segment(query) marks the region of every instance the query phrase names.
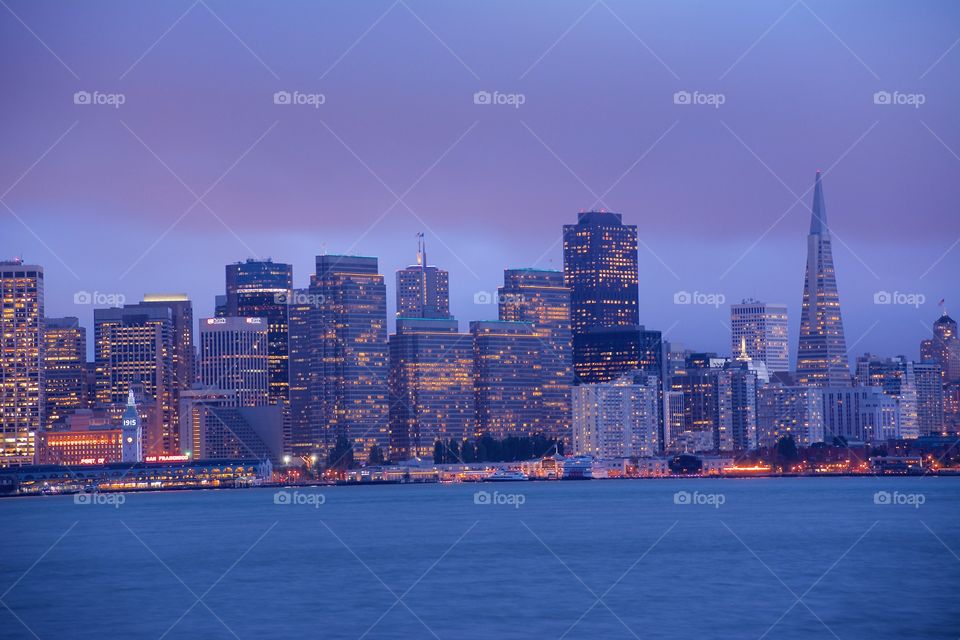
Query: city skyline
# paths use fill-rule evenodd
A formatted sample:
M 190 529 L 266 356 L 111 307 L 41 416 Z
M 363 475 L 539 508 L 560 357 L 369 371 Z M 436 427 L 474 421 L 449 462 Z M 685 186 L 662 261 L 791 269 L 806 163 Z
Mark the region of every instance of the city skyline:
M 676 291 L 722 294 L 728 304 L 749 298 L 787 303 L 793 345 L 798 331 L 803 246 L 795 241 L 806 226 L 811 172 L 820 167 L 829 185 L 836 268 L 841 272 L 847 339 L 865 350 L 913 356 L 942 297 L 951 300 L 960 226 L 955 211 L 960 131 L 951 109 L 959 89 L 948 81 L 960 64 L 950 27 L 955 5 L 903 17 L 892 9 L 875 10 L 879 30 L 863 34 L 854 8 L 817 3 L 759 7 L 709 8 L 694 16 L 666 3 L 649 5 L 557 3 L 547 12 L 515 7 L 516 27 L 495 19 L 496 11 L 480 6 L 464 10 L 484 42 L 503 41 L 506 56 L 464 33 L 460 16 L 431 5 L 369 6 L 354 12 L 310 7 L 280 11 L 274 19 L 309 24 L 324 37 L 295 35 L 281 45 L 248 8 L 214 4 L 146 8 L 143 23 L 110 11 L 99 21 L 108 37 L 89 48 L 63 22 L 96 18 L 70 6 L 10 4 L 32 33 L 11 17 L 0 25 L 6 44 L 18 52 L 9 71 L 11 84 L 31 86 L 3 107 L 16 129 L 9 131 L 10 151 L 0 162 L 5 256 L 18 254 L 48 270 L 49 316 L 76 316 L 91 330 L 89 309 L 71 303 L 75 291 L 121 293 L 131 301 L 150 291 L 185 291 L 194 302 L 196 317 L 211 317 L 222 265 L 253 257 L 289 261 L 302 288 L 318 252 L 377 255 L 384 274 L 408 265 L 417 233 L 426 233 L 434 263 L 450 273 L 451 314 L 463 320 L 496 318 L 496 310 L 473 305 L 474 292 L 495 292 L 504 268 L 562 268 L 558 226 L 581 208 L 617 210 L 639 228 L 640 322 L 701 348 L 722 351 L 727 343 L 724 308 L 673 305 Z M 274 92 L 323 94 L 323 104 L 275 104 Z M 923 304 L 873 304 L 878 292 L 922 294 Z M 75 104 L 73 94 L 123 94 L 123 105 Z M 523 95 L 523 104 L 476 104 L 475 92 Z M 654 14 L 682 37 L 647 31 Z M 178 80 L 181 87 L 157 94 L 155 79 Z M 393 41 L 401 42 L 411 58 L 390 58 Z M 919 96 L 923 104 L 894 104 L 894 96 Z M 602 107 L 604 119 L 581 118 Z M 698 42 L 695 54 L 678 42 Z M 584 73 L 559 75 L 572 65 Z M 394 296 L 387 302 L 393 327 Z M 627 55 L 629 67 L 611 64 Z

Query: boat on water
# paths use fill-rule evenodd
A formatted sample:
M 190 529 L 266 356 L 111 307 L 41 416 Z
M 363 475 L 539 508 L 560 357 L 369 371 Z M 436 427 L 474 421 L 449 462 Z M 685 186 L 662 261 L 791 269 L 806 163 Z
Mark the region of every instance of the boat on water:
M 496 471 L 492 474 L 486 477 L 485 482 L 501 482 L 522 481 L 526 481 L 529 479 L 523 472 L 518 471 L 505 470 L 501 469 Z

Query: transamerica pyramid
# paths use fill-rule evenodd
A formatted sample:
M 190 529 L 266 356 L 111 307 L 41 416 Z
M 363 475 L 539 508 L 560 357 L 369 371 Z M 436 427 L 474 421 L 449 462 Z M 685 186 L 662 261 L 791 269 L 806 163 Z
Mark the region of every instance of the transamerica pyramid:
M 830 234 L 826 215 L 820 171 L 816 172 L 810 231 L 807 242 L 807 259 L 803 295 L 797 366 L 797 380 L 800 384 L 820 387 L 831 386 L 850 386 L 851 382 L 840 303 L 832 254 Z

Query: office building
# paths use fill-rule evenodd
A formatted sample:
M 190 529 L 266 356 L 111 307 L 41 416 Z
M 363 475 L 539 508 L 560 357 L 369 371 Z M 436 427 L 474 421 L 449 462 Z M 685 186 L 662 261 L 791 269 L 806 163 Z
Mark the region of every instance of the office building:
M 263 260 L 249 259 L 226 266 L 226 300 L 222 308 L 224 316 L 251 318 L 266 318 L 268 326 L 269 404 L 287 405 L 288 399 L 289 368 L 288 353 L 288 314 L 293 284 L 293 270 L 290 264 L 276 263 L 269 259 Z
M 174 371 L 174 383 L 178 389 L 186 389 L 191 387 L 196 378 L 195 350 L 193 337 L 194 323 L 192 304 L 187 295 L 180 293 L 153 293 L 144 295 L 144 300 L 139 304 L 145 307 L 154 306 L 165 307 L 170 310 L 173 336 L 173 346 L 171 355 Z
M 449 276 L 447 271 L 428 265 L 423 234 L 419 233 L 418 238 L 417 263 L 396 272 L 396 314 L 398 318 L 426 318 L 449 319 Z
M 43 340 L 45 388 L 45 417 L 43 421 L 45 428 L 49 429 L 64 422 L 67 416 L 79 409 L 87 406 L 86 329 L 79 324 L 77 317 L 65 317 L 44 319 Z
M 571 387 L 573 380 L 572 351 L 572 337 L 570 321 L 570 289 L 565 286 L 563 272 L 537 269 L 509 269 L 504 271 L 504 285 L 498 290 L 499 320 L 510 322 L 528 322 L 532 324 L 534 334 L 541 342 L 541 367 L 542 381 L 540 396 L 542 405 L 541 428 L 545 435 L 569 441 L 571 425 Z
M 459 333 L 457 320 L 425 318 L 397 318 L 397 332 L 389 338 L 390 444 L 390 458 L 397 461 L 412 458 L 432 458 L 435 443 L 439 440 L 463 441 L 476 435 L 476 410 L 473 381 L 473 347 L 471 335 Z
M 203 388 L 235 391 L 236 406 L 251 407 L 268 405 L 269 399 L 268 319 L 264 318 L 225 317 L 202 319 L 200 325 L 199 380 Z
M 0 466 L 16 466 L 33 464 L 35 458 L 36 436 L 41 430 L 44 413 L 44 359 L 42 334 L 44 313 L 44 274 L 42 266 L 25 264 L 18 259 L 0 262 L 0 378 Z
M 191 410 L 193 419 L 184 424 L 182 433 L 184 441 L 189 443 L 191 456 L 199 460 L 235 460 L 240 458 L 270 461 L 278 465 L 282 463 L 284 452 L 284 424 L 283 407 L 279 405 L 268 405 L 252 407 L 234 407 L 221 406 L 213 402 L 200 402 L 194 404 Z
M 926 362 L 934 362 L 940 365 L 944 385 L 960 381 L 960 339 L 957 324 L 945 311 L 933 324 L 933 336 L 921 342 L 921 361 Z
M 824 437 L 826 442 L 833 442 L 835 437 L 842 437 L 847 443 L 862 442 L 880 442 L 893 438 L 900 438 L 899 421 L 899 407 L 895 398 L 883 392 L 882 388 L 873 386 L 841 387 L 822 387 L 824 428 Z
M 797 380 L 801 385 L 816 386 L 849 386 L 851 382 L 838 288 L 832 253 L 831 240 L 827 219 L 820 172 L 815 176 L 815 186 L 810 229 L 807 245 L 807 259 L 804 283 L 800 331 L 797 356 Z
M 528 436 L 541 432 L 541 353 L 544 345 L 535 333 L 531 322 L 475 321 L 470 323 L 474 357 L 474 383 L 478 433 L 500 439 L 510 436 Z
M 766 368 L 770 373 L 790 371 L 787 306 L 782 304 L 774 304 L 745 299 L 742 303 L 731 305 L 731 353 L 737 354 L 744 343 L 747 352 L 751 358 L 765 364 Z
M 798 447 L 806 447 L 824 440 L 823 402 L 822 388 L 791 385 L 776 382 L 759 386 L 757 398 L 757 420 L 758 442 L 760 446 L 773 447 L 781 437 L 790 436 Z

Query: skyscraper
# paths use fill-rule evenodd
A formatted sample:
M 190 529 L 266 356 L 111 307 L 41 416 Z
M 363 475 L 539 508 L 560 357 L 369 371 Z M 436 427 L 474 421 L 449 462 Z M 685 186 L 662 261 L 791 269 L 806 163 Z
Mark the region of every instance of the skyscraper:
M 800 384 L 815 386 L 849 386 L 851 383 L 839 296 L 832 254 L 831 239 L 826 215 L 820 171 L 816 175 L 810 230 L 807 246 L 807 259 L 803 295 L 797 366 L 797 379 Z
M 740 352 L 741 343 L 745 341 L 746 351 L 752 359 L 763 362 L 770 373 L 790 371 L 787 309 L 786 305 L 760 302 L 753 300 L 745 300 L 741 303 L 731 305 L 731 354 L 736 354 Z
M 477 429 L 480 434 L 500 439 L 510 436 L 528 436 L 539 432 L 541 419 L 541 353 L 544 345 L 535 334 L 532 322 L 474 321 L 469 324 L 473 340 L 474 364 L 474 383 L 477 417 Z
M 154 293 L 145 295 L 141 306 L 159 306 L 169 308 L 171 312 L 172 329 L 174 334 L 173 349 L 171 354 L 174 370 L 174 382 L 178 389 L 187 389 L 191 387 L 196 377 L 193 333 L 194 329 L 192 304 L 187 295 L 175 293 Z
M 565 286 L 563 273 L 557 271 L 533 269 L 509 269 L 504 271 L 504 285 L 499 290 L 499 318 L 503 321 L 532 323 L 534 335 L 542 342 L 541 357 L 541 430 L 550 437 L 562 438 L 569 442 L 572 416 L 571 411 L 571 387 L 573 380 L 572 357 L 572 337 L 570 325 L 570 289 Z
M 458 322 L 452 319 L 398 318 L 397 331 L 389 340 L 390 358 L 390 457 L 396 461 L 413 457 L 431 458 L 436 440 L 462 441 L 476 435 L 476 418 L 473 373 L 474 359 L 471 336 L 458 332 Z
M 611 458 L 655 455 L 660 451 L 659 436 L 659 398 L 660 382 L 658 377 L 640 372 L 630 372 L 611 382 L 579 385 L 573 389 L 573 430 L 572 441 L 574 454 Z
M 268 319 L 259 317 L 254 318 L 226 317 L 203 319 L 200 325 L 200 354 L 199 377 L 202 388 L 235 391 L 236 406 L 245 407 L 264 406 L 268 404 Z
M 622 354 L 629 354 L 637 349 L 632 345 L 637 339 L 635 331 L 639 323 L 638 298 L 637 226 L 623 224 L 621 214 L 606 212 L 579 212 L 577 225 L 563 225 L 565 283 L 571 290 L 571 320 L 574 370 L 578 381 L 585 383 L 610 381 L 636 366 L 623 360 Z
M 449 305 L 449 276 L 447 271 L 428 265 L 424 239 L 422 232 L 418 237 L 417 263 L 396 272 L 396 314 L 398 318 L 450 318 Z
M 151 419 L 144 431 L 144 452 L 150 455 L 179 453 L 178 403 L 180 390 L 175 381 L 175 370 L 172 356 L 175 338 L 171 308 L 163 305 L 143 305 L 137 304 L 116 308 L 94 309 L 96 385 L 98 403 L 120 405 L 126 402 L 131 385 L 142 385 L 145 399 L 156 404 Z
M 45 413 L 44 424 L 47 429 L 63 421 L 70 414 L 80 408 L 87 406 L 86 387 L 86 331 L 75 316 L 63 318 L 45 318 L 43 331 L 45 390 Z
M 945 312 L 933 323 L 933 334 L 931 338 L 921 341 L 921 360 L 925 362 L 935 362 L 940 365 L 944 385 L 960 381 L 960 340 L 957 323 Z
M 311 430 L 321 437 L 313 446 L 326 454 L 341 436 L 352 444 L 357 459 L 366 459 L 373 445 L 385 453 L 389 447 L 388 356 L 386 315 L 386 289 L 383 276 L 379 274 L 377 259 L 373 257 L 322 255 L 316 257 L 316 274 L 311 278 L 310 294 L 316 305 L 311 330 L 311 382 L 313 389 L 309 397 L 313 407 L 310 412 Z
M 22 465 L 34 463 L 36 442 L 35 437 L 41 430 L 44 410 L 44 359 L 42 335 L 44 312 L 44 272 L 41 266 L 23 264 L 21 259 L 0 262 L 0 466 Z
M 289 364 L 288 357 L 288 306 L 293 284 L 293 270 L 291 264 L 275 263 L 270 259 L 262 260 L 249 259 L 243 262 L 226 265 L 226 301 L 223 311 L 224 315 L 238 317 L 258 317 L 267 319 L 268 325 L 269 391 L 270 404 L 286 405 L 288 401 Z

